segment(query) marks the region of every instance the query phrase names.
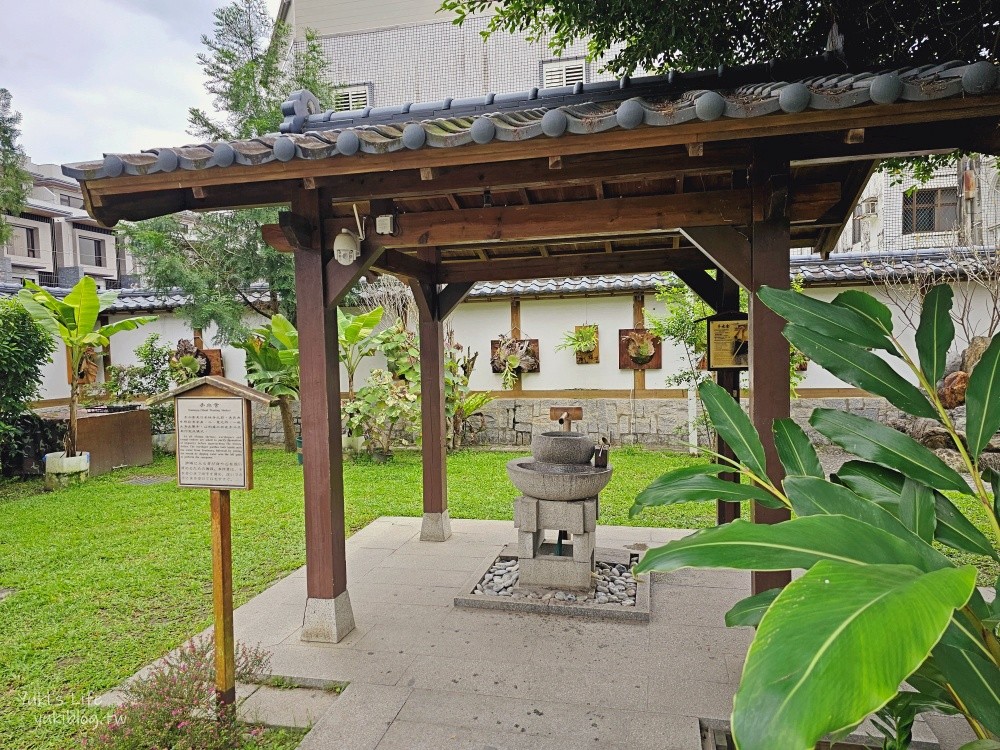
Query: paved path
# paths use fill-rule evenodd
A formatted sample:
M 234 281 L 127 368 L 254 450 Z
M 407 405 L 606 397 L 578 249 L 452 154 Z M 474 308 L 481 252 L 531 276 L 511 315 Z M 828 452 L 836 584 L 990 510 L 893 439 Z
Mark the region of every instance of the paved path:
M 592 621 L 555 615 L 518 614 L 454 608 L 452 599 L 515 535 L 510 522 L 453 520 L 454 536 L 445 543 L 419 542 L 420 518 L 381 518 L 348 539 L 348 581 L 357 627 L 340 645 L 305 643 L 298 639 L 305 599 L 304 568 L 276 584 L 236 612 L 236 638 L 272 651 L 272 673 L 307 685 L 342 680 L 351 684 L 302 741 L 302 750 L 585 750 L 698 750 L 701 746 L 698 719 L 727 719 L 752 631 L 724 628 L 723 613 L 749 592 L 749 574 L 729 571 L 683 571 L 655 578 L 651 591 L 652 611 L 650 623 Z M 599 546 L 655 545 L 688 533 L 676 530 L 598 527 Z M 917 736 L 933 738 L 921 721 Z

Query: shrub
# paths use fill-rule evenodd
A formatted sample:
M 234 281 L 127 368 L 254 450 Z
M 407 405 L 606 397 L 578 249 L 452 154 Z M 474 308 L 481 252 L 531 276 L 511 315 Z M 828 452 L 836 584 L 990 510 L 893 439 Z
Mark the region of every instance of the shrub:
M 51 355 L 55 348 L 53 338 L 36 323 L 20 303 L 13 299 L 1 299 L 0 304 L 0 455 L 23 454 L 19 441 L 23 432 L 17 425 L 19 419 L 31 401 L 37 398 L 42 378 L 41 369 L 43 364 L 51 361 Z
M 235 706 L 220 712 L 215 693 L 214 645 L 210 637 L 192 639 L 176 652 L 169 655 L 148 674 L 126 685 L 124 701 L 118 706 L 104 725 L 96 728 L 82 743 L 89 750 L 148 750 L 153 747 L 174 750 L 230 750 L 257 746 L 256 739 L 264 730 L 260 727 L 247 727 L 236 720 Z M 238 681 L 248 682 L 258 679 L 269 668 L 269 656 L 264 652 L 238 643 L 236 650 L 236 676 Z
M 171 386 L 171 358 L 174 352 L 172 347 L 160 344 L 160 335 L 155 333 L 149 335 L 134 353 L 139 365 L 115 365 L 109 368 L 109 376 L 104 388 L 114 403 L 126 403 L 168 391 Z M 173 406 L 169 404 L 149 408 L 153 434 L 161 434 L 173 432 Z

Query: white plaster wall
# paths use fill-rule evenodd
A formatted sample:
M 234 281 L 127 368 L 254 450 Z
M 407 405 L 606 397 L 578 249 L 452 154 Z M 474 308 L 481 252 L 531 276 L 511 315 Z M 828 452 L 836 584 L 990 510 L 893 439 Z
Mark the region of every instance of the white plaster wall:
M 39 394 L 39 398 L 43 400 L 69 398 L 70 390 L 68 382 L 66 356 L 65 348 L 60 341 L 52 355 L 52 362 L 45 364 L 42 369 L 42 382 Z
M 495 302 L 465 302 L 446 320 L 446 326 L 450 326 L 454 331 L 457 341 L 470 352 L 478 352 L 479 356 L 470 379 L 470 387 L 474 390 L 500 390 L 500 376 L 492 373 L 490 365 L 490 342 L 501 333 L 507 333 L 510 328 L 510 304 L 507 300 Z M 545 368 L 544 353 L 540 365 Z M 522 302 L 522 317 L 524 304 Z

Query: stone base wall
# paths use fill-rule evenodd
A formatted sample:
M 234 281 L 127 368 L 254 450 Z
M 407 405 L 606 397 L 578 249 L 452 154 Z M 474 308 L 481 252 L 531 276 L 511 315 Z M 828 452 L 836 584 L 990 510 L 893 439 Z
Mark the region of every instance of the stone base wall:
M 500 398 L 484 407 L 482 416 L 470 419 L 463 441 L 463 446 L 498 447 L 528 446 L 533 434 L 559 429 L 559 424 L 549 419 L 549 407 L 583 406 L 584 419 L 574 423 L 574 430 L 588 434 L 597 441 L 606 436 L 613 445 L 640 445 L 678 450 L 685 449 L 688 443 L 688 403 L 686 399 L 634 399 L 616 398 L 576 399 Z M 825 408 L 842 410 L 884 423 L 899 417 L 901 413 L 882 398 L 852 397 L 848 398 L 810 398 L 792 399 L 791 415 L 818 445 L 830 442 L 810 427 L 807 420 L 815 408 Z M 254 442 L 279 445 L 284 442 L 280 410 L 254 405 Z M 292 404 L 296 427 L 300 425 L 299 404 Z M 704 430 L 700 430 L 700 436 L 704 442 Z

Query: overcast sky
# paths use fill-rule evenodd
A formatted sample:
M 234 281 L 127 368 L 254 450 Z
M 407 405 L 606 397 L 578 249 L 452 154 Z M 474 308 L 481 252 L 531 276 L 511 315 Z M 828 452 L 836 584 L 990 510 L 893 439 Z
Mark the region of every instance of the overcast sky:
M 196 140 L 186 132 L 188 107 L 211 107 L 195 57 L 201 48 L 200 36 L 212 32 L 212 11 L 226 0 L 0 0 L 0 87 L 11 90 L 14 108 L 23 115 L 21 145 L 35 163 L 62 163 L 92 159 L 106 152 L 125 152 L 160 146 L 177 146 Z M 268 0 L 273 14 L 279 0 Z

